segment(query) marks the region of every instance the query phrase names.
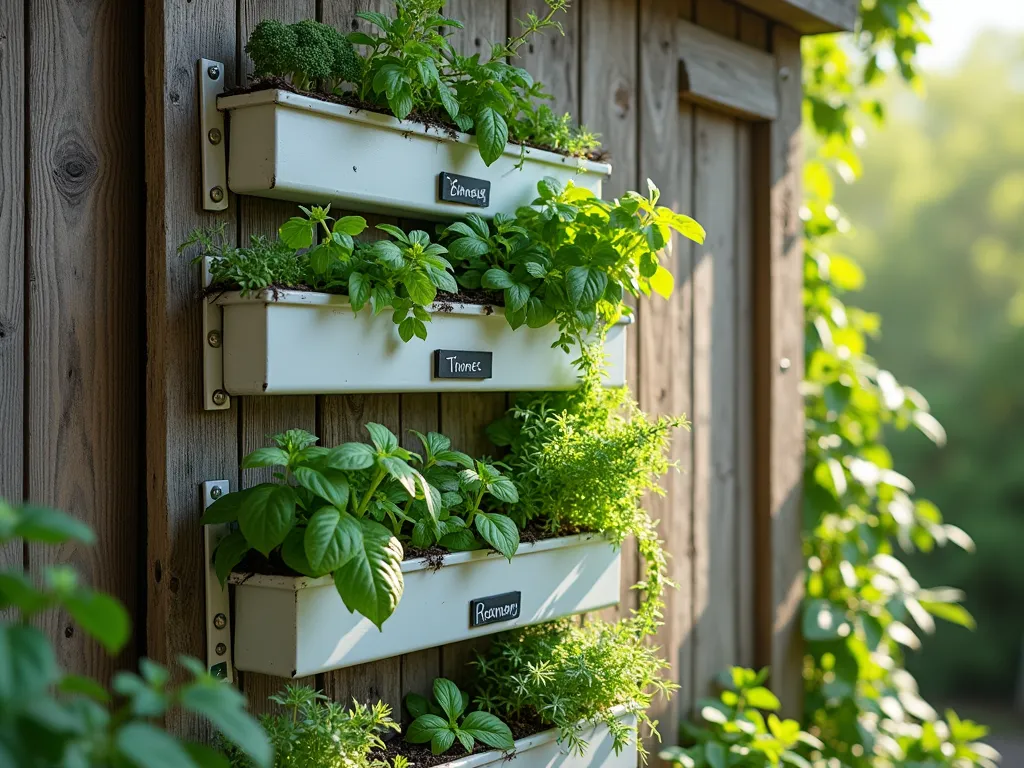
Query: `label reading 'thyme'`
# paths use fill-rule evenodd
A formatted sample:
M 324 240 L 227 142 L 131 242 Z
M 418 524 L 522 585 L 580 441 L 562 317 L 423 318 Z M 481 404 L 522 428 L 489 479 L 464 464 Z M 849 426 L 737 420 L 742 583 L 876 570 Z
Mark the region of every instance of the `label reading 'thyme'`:
M 519 618 L 521 603 L 521 592 L 516 591 L 497 595 L 470 600 L 470 627 L 481 626 L 496 623 L 510 621 Z
M 492 353 L 477 351 L 436 350 L 434 354 L 434 378 L 487 379 L 492 378 Z
M 443 172 L 439 174 L 439 196 L 442 201 L 457 203 L 485 208 L 489 206 L 489 195 L 491 183 L 485 180 L 450 173 Z

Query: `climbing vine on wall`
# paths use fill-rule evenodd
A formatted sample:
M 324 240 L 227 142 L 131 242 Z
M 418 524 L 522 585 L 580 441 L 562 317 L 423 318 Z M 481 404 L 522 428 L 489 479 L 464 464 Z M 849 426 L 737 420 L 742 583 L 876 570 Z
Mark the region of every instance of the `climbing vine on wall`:
M 853 39 L 835 36 L 806 38 L 804 45 L 805 121 L 815 136 L 805 171 L 805 329 L 806 379 L 805 554 L 807 558 L 807 587 L 802 628 L 805 639 L 805 726 L 824 743 L 808 755 L 814 764 L 863 768 L 897 764 L 920 766 L 992 766 L 998 755 L 981 740 L 987 729 L 948 712 L 942 717 L 918 694 L 917 684 L 904 665 L 905 650 L 919 647 L 921 635 L 934 631 L 936 619 L 974 626 L 957 589 L 922 587 L 899 559 L 900 554 L 949 546 L 973 548 L 966 532 L 943 522 L 940 511 L 930 502 L 916 497 L 912 481 L 898 472 L 884 443 L 885 428 L 916 428 L 940 445 L 946 436 L 921 395 L 875 364 L 866 351 L 867 342 L 881 330 L 878 316 L 845 304 L 844 296 L 860 287 L 865 277 L 856 262 L 832 250 L 832 236 L 850 226 L 833 202 L 833 183 L 854 181 L 860 172 L 857 149 L 861 119 L 884 119 L 886 110 L 870 89 L 888 76 L 898 76 L 916 88 L 915 56 L 918 46 L 926 42 L 927 11 L 918 0 L 862 0 L 860 25 Z

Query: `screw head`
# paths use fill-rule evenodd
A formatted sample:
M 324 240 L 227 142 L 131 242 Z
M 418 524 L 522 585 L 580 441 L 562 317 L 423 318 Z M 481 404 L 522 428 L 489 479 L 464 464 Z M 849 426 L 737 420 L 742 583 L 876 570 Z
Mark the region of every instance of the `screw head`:
M 783 82 L 788 81 L 791 75 L 789 67 L 785 67 L 780 68 L 778 75 Z
M 215 330 L 211 330 L 208 334 L 207 339 L 209 345 L 214 348 L 219 348 L 221 345 L 221 335 L 219 331 Z
M 208 138 L 211 144 L 218 145 L 222 140 L 222 132 L 217 128 L 211 128 L 208 133 Z
M 216 186 L 211 189 L 209 194 L 210 198 L 213 202 L 217 203 L 221 202 L 224 198 L 224 191 L 220 186 Z
M 223 613 L 219 613 L 215 615 L 213 622 L 215 629 L 222 630 L 226 627 L 227 621 L 226 617 Z
M 215 650 L 217 655 L 222 656 L 226 654 L 227 649 L 226 644 L 222 643 L 217 643 Z
M 210 493 L 211 498 L 215 500 L 220 498 L 223 494 L 223 489 L 219 486 L 215 486 L 211 488 Z
M 207 70 L 208 77 L 213 80 L 216 80 L 220 78 L 221 72 L 220 67 L 216 65 L 210 65 Z
M 779 367 L 780 371 L 784 372 L 789 370 L 791 366 L 791 360 L 787 357 L 782 357 L 779 362 Z

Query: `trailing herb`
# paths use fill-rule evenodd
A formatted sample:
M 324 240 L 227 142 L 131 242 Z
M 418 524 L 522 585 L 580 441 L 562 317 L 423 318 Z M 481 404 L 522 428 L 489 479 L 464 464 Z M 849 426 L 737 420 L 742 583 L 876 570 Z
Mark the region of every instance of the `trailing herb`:
M 587 723 L 602 723 L 610 730 L 616 755 L 635 739 L 642 759 L 646 763 L 646 753 L 637 736 L 637 727 L 618 719 L 613 708 L 621 706 L 634 715 L 656 737 L 656 723 L 645 713 L 656 695 L 670 696 L 678 686 L 663 676 L 668 664 L 658 656 L 657 649 L 637 640 L 637 627 L 634 620 L 624 620 L 612 625 L 598 620 L 581 626 L 567 619 L 498 635 L 487 652 L 476 657 L 477 691 L 475 702 L 479 708 L 508 719 L 537 719 L 558 729 L 560 740 L 575 754 L 584 755 L 588 745 L 581 735 Z
M 509 513 L 521 528 L 538 519 L 555 531 L 566 526 L 605 533 L 617 544 L 634 535 L 646 567 L 644 579 L 636 586 L 645 592 L 637 618 L 641 633 L 653 632 L 660 620 L 664 587 L 672 584 L 667 575 L 667 559 L 655 524 L 640 504 L 648 492 L 663 494 L 657 480 L 675 466 L 667 457 L 672 434 L 676 428 L 690 428 L 684 417 L 661 416 L 654 420 L 642 412 L 626 388 L 607 388 L 602 385 L 603 362 L 599 345 L 585 345 L 579 363 L 582 372 L 580 389 L 558 393 L 521 394 L 507 414 L 487 428 L 490 439 L 497 445 L 510 448 L 505 460 L 518 489 L 520 501 Z
M 506 319 L 512 327 L 540 328 L 554 321 L 561 331 L 557 344 L 569 352 L 571 345 L 580 343 L 601 324 L 612 323 L 632 310 L 623 302 L 625 295 L 650 296 L 652 291 L 668 299 L 674 288 L 673 274 L 658 263 L 661 254 L 669 244 L 672 230 L 696 242 L 704 242 L 705 230 L 691 218 L 658 205 L 660 190 L 648 179 L 649 195 L 627 192 L 621 199 L 609 203 L 570 183 L 563 188 L 555 179 L 547 178 L 538 183 L 538 196 L 530 207 L 521 207 L 514 217 L 498 214 L 491 225 L 475 214 L 446 228 L 444 235 L 459 284 L 468 289 L 491 289 L 504 291 Z
M 119 701 L 101 684 L 89 678 L 62 673 L 49 637 L 38 626 L 39 614 L 57 607 L 67 613 L 81 629 L 114 656 L 124 648 L 130 636 L 130 623 L 124 607 L 112 596 L 87 588 L 70 566 L 45 567 L 42 584 L 36 584 L 20 569 L 0 572 L 0 765 L 27 768 L 48 768 L 52 766 L 135 766 L 139 768 L 163 768 L 169 765 L 191 768 L 221 764 L 215 750 L 203 744 L 182 740 L 166 732 L 158 723 L 173 710 L 207 720 L 240 755 L 246 755 L 252 768 L 271 768 L 273 748 L 255 720 L 245 712 L 245 698 L 233 688 L 211 677 L 199 660 L 183 657 L 179 660 L 191 677 L 184 683 L 172 683 L 169 670 L 143 657 L 139 663 L 139 674 L 122 670 L 113 676 L 112 687 Z M 96 539 L 90 527 L 56 510 L 31 505 L 13 506 L 0 499 L 0 545 L 72 546 L 79 547 L 92 545 Z
M 433 701 L 414 693 L 406 696 L 405 702 L 408 712 L 414 719 L 405 733 L 405 740 L 412 744 L 430 743 L 432 754 L 439 755 L 449 751 L 457 739 L 468 755 L 474 750 L 477 741 L 505 753 L 515 748 L 511 730 L 501 719 L 486 711 L 466 712 L 469 705 L 469 696 L 460 690 L 455 683 L 443 678 L 436 678 L 433 683 Z
M 698 704 L 704 725 L 700 726 L 687 722 L 682 723 L 682 739 L 687 746 L 673 746 L 661 751 L 659 757 L 682 768 L 716 768 L 722 766 L 733 766 L 737 768 L 776 768 L 787 765 L 809 768 L 809 764 L 796 750 L 803 745 L 819 750 L 822 746 L 818 739 L 802 731 L 797 721 L 780 719 L 775 713 L 780 707 L 779 699 L 763 685 L 768 676 L 768 668 L 758 671 L 736 667 L 719 675 L 718 680 L 723 689 L 718 700 L 704 700 Z
M 557 117 L 542 102 L 551 98 L 526 70 L 508 63 L 517 57 L 519 49 L 536 35 L 549 30 L 565 33 L 555 16 L 568 8 L 568 0 L 545 0 L 546 8 L 542 15 L 531 11 L 520 23 L 520 34 L 492 46 L 489 58 L 482 62 L 480 55 L 462 56 L 449 39 L 463 24 L 442 14 L 446 0 L 396 0 L 394 17 L 375 12 L 360 12 L 356 15 L 371 25 L 371 32 L 352 32 L 345 38 L 329 27 L 310 21 L 289 25 L 264 20 L 255 28 L 245 49 L 253 59 L 256 78 L 287 78 L 297 90 L 344 96 L 343 85 L 351 83 L 357 103 L 376 105 L 401 119 L 413 116 L 432 122 L 443 122 L 475 135 L 481 156 L 488 166 L 501 156 L 508 142 L 528 143 L 582 158 L 599 150 L 598 136 L 583 128 L 573 129 L 570 116 Z M 352 43 L 362 46 L 365 56 L 360 58 L 352 49 Z
M 318 438 L 300 429 L 274 436 L 275 446 L 254 451 L 243 459 L 242 468 L 279 467 L 284 471 L 275 473 L 275 481 L 225 495 L 209 506 L 201 521 L 205 524 L 238 523 L 238 527 L 218 543 L 213 562 L 222 583 L 251 550 L 281 562 L 295 572 L 312 577 L 331 574 L 345 607 L 370 619 L 379 629 L 397 606 L 404 588 L 401 564 L 404 557 L 403 540 L 422 547 L 437 543 L 450 549 L 469 550 L 488 545 L 510 559 L 518 549 L 519 533 L 514 521 L 494 508 L 519 501 L 515 487 L 495 465 L 452 450 L 448 437 L 435 433 L 419 436 L 425 448 L 424 458 L 399 446 L 397 437 L 381 424 L 366 424 L 372 444 L 352 442 L 330 449 L 316 445 Z
M 442 246 L 420 230 L 406 231 L 383 223 L 376 228 L 395 238 L 368 243 L 353 240 L 365 230 L 366 221 L 360 216 L 330 217 L 330 207 L 301 208 L 305 216 L 291 218 L 280 229 L 280 241 L 254 236 L 246 249 L 229 245 L 221 228 L 195 230 L 178 250 L 199 246 L 194 261 L 208 259 L 212 290 L 240 289 L 244 295 L 267 288 L 303 288 L 348 295 L 356 313 L 368 304 L 376 315 L 390 309 L 401 339 L 426 338 L 431 306 L 440 293 L 501 291 L 506 319 L 512 328 L 539 328 L 555 322 L 560 332 L 556 344 L 568 352 L 607 325 L 632 312 L 623 297 L 671 296 L 674 285 L 672 274 L 658 263 L 674 232 L 701 243 L 705 232 L 695 220 L 658 205 L 659 191 L 650 180 L 648 197 L 631 192 L 614 202 L 604 202 L 586 190 L 547 178 L 538 183 L 538 199 L 512 216 L 498 214 L 491 224 L 475 214 L 442 230 Z
M 385 748 L 380 734 L 387 731 L 400 731 L 400 726 L 392 720 L 390 707 L 382 702 L 369 706 L 354 701 L 349 710 L 309 687 L 288 685 L 281 692 L 268 698 L 282 709 L 281 713 L 261 715 L 260 723 L 268 735 L 274 751 L 274 768 L 390 768 L 388 762 L 372 758 L 373 751 Z M 225 743 L 222 747 L 232 768 L 256 768 L 249 757 L 235 746 Z

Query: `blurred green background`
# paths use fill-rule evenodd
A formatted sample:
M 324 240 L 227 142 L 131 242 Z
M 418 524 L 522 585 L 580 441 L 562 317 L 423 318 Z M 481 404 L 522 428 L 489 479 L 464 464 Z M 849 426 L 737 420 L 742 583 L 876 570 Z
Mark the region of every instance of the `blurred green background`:
M 914 430 L 889 436 L 896 469 L 914 480 L 920 496 L 937 503 L 947 521 L 967 530 L 977 544 L 974 556 L 949 548 L 907 560 L 922 586 L 954 586 L 964 589 L 979 628 L 973 632 L 945 623 L 908 662 L 927 698 L 1009 702 L 1018 692 L 1024 646 L 1024 36 L 991 32 L 980 35 L 966 55 L 948 70 L 924 74 L 924 96 L 899 87 L 886 92 L 888 111 L 886 125 L 866 132 L 861 180 L 838 188 L 837 204 L 856 226 L 836 244 L 865 268 L 864 287 L 850 302 L 882 316 L 882 333 L 868 351 L 902 382 L 920 390 L 947 431 L 948 445 L 938 449 Z

